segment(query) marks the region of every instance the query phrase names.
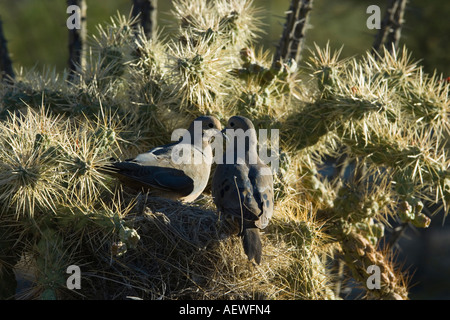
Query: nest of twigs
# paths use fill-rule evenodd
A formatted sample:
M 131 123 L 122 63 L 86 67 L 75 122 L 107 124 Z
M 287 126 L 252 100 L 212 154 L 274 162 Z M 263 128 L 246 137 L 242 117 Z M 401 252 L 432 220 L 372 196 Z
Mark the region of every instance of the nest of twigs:
M 137 246 L 118 256 L 113 254 L 118 243 L 106 244 L 103 250 L 86 265 L 82 289 L 78 293 L 90 298 L 119 299 L 134 298 L 151 299 L 274 299 L 283 294 L 283 289 L 278 278 L 281 270 L 286 269 L 292 262 L 289 256 L 290 247 L 285 243 L 275 242 L 263 234 L 264 257 L 261 265 L 256 265 L 248 260 L 243 251 L 241 240 L 237 235 L 238 229 L 237 223 L 224 217 L 219 217 L 211 206 L 211 196 L 205 196 L 201 201 L 207 204 L 183 204 L 177 201 L 140 195 L 133 211 L 125 217 L 126 223 L 136 229 L 140 236 Z

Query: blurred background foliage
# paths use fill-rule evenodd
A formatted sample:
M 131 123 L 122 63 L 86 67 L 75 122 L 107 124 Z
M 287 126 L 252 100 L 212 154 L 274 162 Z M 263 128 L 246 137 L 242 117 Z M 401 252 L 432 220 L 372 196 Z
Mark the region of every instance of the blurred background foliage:
M 15 68 L 22 66 L 26 68 L 37 67 L 40 71 L 43 66 L 54 66 L 57 72 L 62 72 L 67 63 L 67 54 L 66 1 L 58 0 L 0 0 L 0 17 L 4 23 L 4 30 L 12 60 Z M 361 0 L 328 1 L 316 1 L 310 19 L 311 27 L 306 38 L 306 47 L 312 48 L 315 41 L 321 48 L 329 41 L 332 48 L 338 48 L 343 45 L 342 57 L 358 55 L 369 49 L 373 41 L 376 30 L 367 30 L 366 20 L 369 16 L 365 9 L 372 4 L 379 5 L 383 15 L 387 1 Z M 400 46 L 405 44 L 413 55 L 413 60 L 420 60 L 426 72 L 431 73 L 436 69 L 445 76 L 450 76 L 450 25 L 447 20 L 450 15 L 450 6 L 438 0 L 411 0 L 408 4 Z M 265 49 L 274 50 L 279 40 L 285 18 L 285 12 L 289 7 L 290 0 L 254 0 L 254 6 L 262 9 L 261 16 L 263 23 L 264 35 L 259 43 L 263 45 Z M 95 26 L 110 19 L 118 11 L 126 15 L 130 10 L 131 0 L 111 0 L 101 1 L 87 0 L 88 11 L 87 16 L 88 34 L 96 33 Z M 158 25 L 164 36 L 175 30 L 176 24 L 169 12 L 172 8 L 172 1 L 158 1 Z

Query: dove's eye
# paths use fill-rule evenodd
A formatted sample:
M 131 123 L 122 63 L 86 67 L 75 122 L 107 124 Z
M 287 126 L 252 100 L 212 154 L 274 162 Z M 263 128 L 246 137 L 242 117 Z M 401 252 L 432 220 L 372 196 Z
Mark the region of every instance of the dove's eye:
M 230 125 L 232 127 L 235 125 L 234 122 L 231 122 Z
M 209 123 L 208 126 L 209 128 L 213 128 L 214 127 L 213 123 Z

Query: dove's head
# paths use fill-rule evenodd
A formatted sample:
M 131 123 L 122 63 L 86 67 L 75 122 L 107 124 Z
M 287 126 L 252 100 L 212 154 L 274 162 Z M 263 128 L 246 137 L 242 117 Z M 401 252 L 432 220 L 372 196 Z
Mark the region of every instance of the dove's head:
M 243 129 L 241 130 L 246 131 L 250 129 L 255 129 L 254 125 L 253 125 L 252 121 L 245 117 L 241 116 L 233 116 L 228 120 L 227 127 L 225 128 L 234 130 L 239 129 Z
M 221 124 L 219 120 L 213 116 L 200 116 L 193 121 L 188 130 L 191 136 L 192 140 L 192 144 L 207 145 L 212 141 L 214 136 L 221 135 Z
M 251 120 L 245 117 L 239 116 L 234 116 L 229 118 L 225 131 L 229 141 L 234 147 L 231 149 L 227 148 L 227 152 L 233 152 L 235 158 L 244 158 L 248 160 L 250 156 L 252 160 L 256 161 L 257 155 L 257 137 L 255 128 Z

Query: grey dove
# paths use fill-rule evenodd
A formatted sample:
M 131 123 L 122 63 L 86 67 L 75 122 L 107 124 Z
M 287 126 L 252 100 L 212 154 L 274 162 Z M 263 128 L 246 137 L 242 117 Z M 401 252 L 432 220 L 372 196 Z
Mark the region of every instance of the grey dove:
M 260 265 L 262 253 L 262 245 L 260 235 L 260 229 L 264 229 L 268 224 L 273 212 L 274 206 L 273 177 L 270 168 L 263 163 L 257 153 L 257 137 L 253 123 L 247 118 L 239 116 L 234 116 L 229 119 L 225 130 L 229 139 L 226 151 L 223 158 L 223 163 L 217 165 L 212 182 L 212 195 L 219 214 L 230 215 L 238 219 L 240 227 L 239 237 L 241 235 L 244 250 L 249 260 L 253 259 Z M 246 134 L 237 134 L 241 128 Z M 231 142 L 234 148 L 229 147 Z
M 110 165 L 107 172 L 116 177 L 124 184 L 135 189 L 141 189 L 149 191 L 150 195 L 188 202 L 195 200 L 203 191 L 207 185 L 211 171 L 212 155 L 211 141 L 216 134 L 220 134 L 221 124 L 214 116 L 201 116 L 195 119 L 179 141 L 154 148 L 147 152 L 138 155 L 133 159 L 129 159 L 122 162 L 115 162 Z

